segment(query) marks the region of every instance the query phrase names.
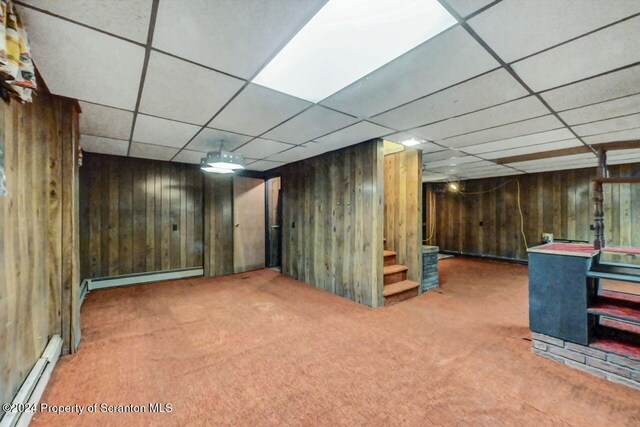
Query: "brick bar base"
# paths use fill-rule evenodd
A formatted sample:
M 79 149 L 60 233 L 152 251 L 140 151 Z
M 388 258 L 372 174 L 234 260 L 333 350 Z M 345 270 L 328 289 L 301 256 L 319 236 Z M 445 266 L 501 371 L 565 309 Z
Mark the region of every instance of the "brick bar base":
M 435 246 L 426 246 L 422 246 L 422 255 L 423 259 L 422 270 L 422 276 L 421 291 L 424 292 L 433 289 L 438 288 L 439 284 L 438 265 L 438 257 L 439 247 Z
M 532 332 L 532 350 L 534 354 L 562 363 L 568 366 L 614 382 L 640 390 L 640 361 L 589 347 L 576 344 L 545 335 Z

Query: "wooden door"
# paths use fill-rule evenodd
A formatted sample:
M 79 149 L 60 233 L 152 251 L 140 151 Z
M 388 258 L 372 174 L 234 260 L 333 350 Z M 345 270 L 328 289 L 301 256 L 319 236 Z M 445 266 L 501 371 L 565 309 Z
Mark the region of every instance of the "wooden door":
M 281 267 L 282 221 L 282 209 L 281 178 L 277 177 L 271 179 L 266 182 L 267 188 L 267 213 L 268 219 L 267 242 L 267 267 Z
M 235 176 L 233 182 L 234 204 L 234 273 L 238 273 L 258 269 L 265 267 L 265 181 L 260 179 Z

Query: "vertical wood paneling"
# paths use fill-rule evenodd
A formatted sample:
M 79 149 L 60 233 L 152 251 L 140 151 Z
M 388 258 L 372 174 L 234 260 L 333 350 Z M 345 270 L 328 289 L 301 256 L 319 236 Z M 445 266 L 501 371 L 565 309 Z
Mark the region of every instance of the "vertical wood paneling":
M 463 195 L 435 190 L 439 184 L 430 184 L 426 186 L 428 193 L 425 197 L 436 197 L 435 219 L 437 231 L 435 241 L 441 249 L 466 253 L 526 260 L 527 254 L 520 231 L 520 220 L 517 204 L 517 194 L 516 177 L 501 177 L 465 182 L 465 191 L 470 193 L 491 190 L 510 180 L 503 188 L 483 194 L 471 194 Z M 595 169 L 580 169 L 518 176 L 521 190 L 520 200 L 524 217 L 525 235 L 530 246 L 541 244 L 541 232 L 552 232 L 557 239 L 583 240 L 591 242 L 593 238 L 590 226 L 593 221 L 593 207 L 590 181 L 595 175 Z M 607 184 L 605 188 L 605 221 L 607 246 L 640 246 L 640 203 L 640 187 L 632 184 Z M 610 166 L 611 176 L 640 176 L 640 164 Z M 460 241 L 460 234 L 466 236 Z M 427 216 L 427 222 L 433 220 Z
M 281 178 L 283 214 L 283 246 L 282 269 L 283 273 L 321 289 L 340 295 L 360 303 L 375 307 L 382 304 L 382 244 L 383 210 L 382 176 L 383 170 L 382 141 L 375 140 L 281 167 Z
M 421 268 L 422 222 L 422 210 L 421 181 L 422 151 L 405 147 L 404 151 L 384 155 L 384 235 L 386 239 L 386 249 L 395 251 L 397 263 L 407 266 L 408 270 L 407 278 L 420 283 Z M 464 238 L 464 233 L 461 229 L 461 237 Z
M 63 339 L 63 352 L 72 351 L 73 315 L 77 299 L 77 271 L 79 253 L 77 247 L 77 184 L 77 112 L 75 102 L 51 96 L 41 91 L 32 104 L 4 103 L 0 104 L 0 136 L 3 140 L 8 194 L 0 198 L 0 401 L 9 403 L 41 354 L 51 334 L 60 334 Z
M 202 200 L 201 173 L 196 166 L 86 153 L 80 175 L 81 183 L 80 209 L 84 214 L 81 218 L 82 235 L 80 252 L 89 251 L 90 259 L 82 258 L 82 271 L 86 278 L 114 276 L 126 274 L 198 267 L 202 267 L 202 227 L 195 227 L 196 222 L 202 222 Z M 175 223 L 177 230 L 172 230 Z

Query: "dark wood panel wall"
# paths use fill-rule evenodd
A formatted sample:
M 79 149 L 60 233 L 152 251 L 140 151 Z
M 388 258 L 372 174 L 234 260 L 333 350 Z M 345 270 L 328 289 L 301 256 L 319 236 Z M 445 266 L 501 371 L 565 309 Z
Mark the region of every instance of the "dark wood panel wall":
M 524 220 L 524 233 L 530 247 L 541 243 L 541 232 L 552 232 L 555 238 L 590 241 L 594 239 L 589 227 L 593 222 L 593 206 L 590 179 L 595 176 L 595 168 L 582 169 L 467 181 L 463 184 L 466 193 L 482 193 L 464 195 L 448 192 L 433 191 L 443 184 L 426 184 L 425 198 L 435 201 L 434 215 L 427 214 L 425 219 L 426 227 L 434 230 L 432 241 L 442 249 L 472 254 L 493 256 L 519 260 L 527 260 L 518 205 L 518 181 L 520 185 L 520 203 Z M 605 187 L 605 234 L 608 245 L 640 246 L 640 186 L 632 184 L 610 184 Z M 640 164 L 610 166 L 611 176 L 640 176 Z
M 384 160 L 384 237 L 386 241 L 386 249 L 395 251 L 397 262 L 408 267 L 407 279 L 419 282 L 421 281 L 422 203 L 422 151 L 405 147 L 403 151 L 385 155 Z
M 63 352 L 67 353 L 74 350 L 79 284 L 77 237 L 78 129 L 78 111 L 76 102 L 51 96 L 41 91 L 32 104 L 0 103 L 0 135 L 4 142 L 8 195 L 0 197 L 0 402 L 10 402 L 18 389 L 42 353 L 50 337 L 59 333 L 63 339 Z
M 86 153 L 81 173 L 81 261 L 83 278 L 105 277 L 128 274 L 199 267 L 203 267 L 203 185 L 202 174 L 197 166 L 177 163 Z
M 232 274 L 234 270 L 233 250 L 233 177 L 228 175 L 219 175 L 211 174 L 204 177 L 204 218 L 205 230 L 204 239 L 205 243 L 204 260 L 204 275 L 209 277 L 228 274 Z
M 283 246 L 282 269 L 283 273 L 319 288 L 373 307 L 381 306 L 383 277 L 382 270 L 383 200 L 383 156 L 381 140 L 374 140 L 281 167 L 281 179 L 283 214 Z

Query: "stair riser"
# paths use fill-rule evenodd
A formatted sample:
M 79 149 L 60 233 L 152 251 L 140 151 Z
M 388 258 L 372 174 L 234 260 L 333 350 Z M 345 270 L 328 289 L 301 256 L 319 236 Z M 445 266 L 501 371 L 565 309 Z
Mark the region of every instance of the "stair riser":
M 406 291 L 389 296 L 384 298 L 384 306 L 386 306 L 398 303 L 414 297 L 418 296 L 418 288 L 413 288 L 415 289 L 410 289 Z
M 633 323 L 628 322 L 624 322 L 602 316 L 601 316 L 599 321 L 599 325 L 613 329 L 624 331 L 630 333 L 638 334 L 640 337 L 640 326 Z
M 384 266 L 389 266 L 397 264 L 395 255 L 391 255 L 389 256 L 385 256 L 384 259 Z
M 407 275 L 406 271 L 390 274 L 384 276 L 384 285 L 387 285 L 405 280 L 407 279 Z

